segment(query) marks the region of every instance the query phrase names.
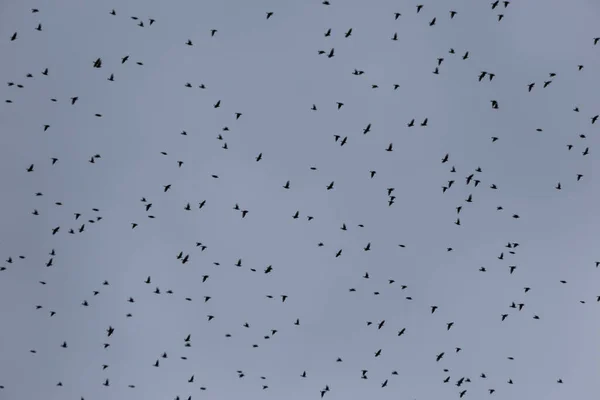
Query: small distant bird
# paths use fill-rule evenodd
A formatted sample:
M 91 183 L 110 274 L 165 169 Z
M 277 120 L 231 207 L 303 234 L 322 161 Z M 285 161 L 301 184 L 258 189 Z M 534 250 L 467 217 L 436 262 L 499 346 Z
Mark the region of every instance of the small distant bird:
M 267 12 L 266 15 L 266 19 L 268 19 L 275 13 L 271 12 Z

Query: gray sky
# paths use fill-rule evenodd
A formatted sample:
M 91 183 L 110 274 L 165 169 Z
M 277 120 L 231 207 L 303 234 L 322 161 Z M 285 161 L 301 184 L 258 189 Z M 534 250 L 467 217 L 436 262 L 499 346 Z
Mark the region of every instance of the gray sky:
M 51 4 L 7 0 L 0 3 L 0 75 L 2 79 L 0 114 L 0 174 L 3 184 L 0 220 L 0 311 L 2 331 L 0 347 L 0 399 L 188 399 L 298 399 L 317 398 L 327 384 L 326 399 L 419 399 L 444 398 L 473 398 L 518 399 L 594 399 L 600 392 L 598 289 L 599 191 L 595 179 L 598 124 L 590 123 L 599 110 L 600 43 L 594 47 L 600 4 L 585 0 L 512 2 L 492 10 L 489 2 L 429 2 L 417 15 L 415 2 L 332 0 L 329 7 L 318 1 L 130 1 L 109 3 L 65 0 Z M 496 74 L 492 80 L 477 81 L 481 71 Z M 389 207 L 386 188 L 394 187 L 395 201 Z M 185 265 L 175 258 L 181 251 L 190 258 Z M 480 184 L 464 184 L 471 173 Z M 333 58 L 316 53 L 334 48 Z M 92 68 L 95 59 L 102 58 L 102 68 Z M 234 204 L 249 213 L 242 219 Z M 54 248 L 53 266 L 45 267 Z M 522 311 L 508 306 L 524 302 Z M 472 382 L 454 385 L 463 376 Z M 142 198 L 153 205 L 147 213 Z M 434 76 L 438 58 L 445 58 Z M 192 347 L 183 346 L 190 333 Z M 448 180 L 456 181 L 444 194 Z

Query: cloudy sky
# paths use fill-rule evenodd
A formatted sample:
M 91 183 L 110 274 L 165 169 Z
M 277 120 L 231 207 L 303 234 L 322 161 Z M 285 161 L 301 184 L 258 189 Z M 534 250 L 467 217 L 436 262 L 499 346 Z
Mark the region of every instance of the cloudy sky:
M 0 399 L 188 399 L 318 399 L 327 384 L 326 399 L 421 399 L 475 398 L 516 399 L 593 399 L 600 393 L 599 306 L 598 235 L 600 191 L 596 183 L 598 128 L 590 119 L 600 112 L 600 43 L 596 46 L 600 5 L 590 0 L 511 2 L 508 6 L 462 0 L 428 2 L 417 15 L 416 2 L 340 0 L 276 1 L 208 0 L 204 1 L 48 2 L 5 0 L 0 2 L 0 175 L 2 179 L 0 228 Z M 335 48 L 334 58 L 317 54 Z M 185 265 L 176 256 L 189 255 Z

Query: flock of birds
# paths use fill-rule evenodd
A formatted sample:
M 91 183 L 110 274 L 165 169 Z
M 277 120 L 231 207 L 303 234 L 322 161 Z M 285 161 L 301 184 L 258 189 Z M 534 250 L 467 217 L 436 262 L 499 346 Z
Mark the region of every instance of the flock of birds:
M 499 186 L 486 178 L 483 168 L 478 166 L 469 171 L 461 171 L 453 165 L 452 153 L 440 154 L 439 162 L 448 172 L 448 179 L 440 185 L 442 196 L 462 185 L 468 193 L 462 202 L 455 204 L 454 225 L 461 226 L 461 220 L 482 189 L 499 190 Z M 471 380 L 491 380 L 489 374 L 482 370 L 477 376 L 455 375 L 446 361 L 451 354 L 461 352 L 463 348 L 459 346 L 452 349 L 438 349 L 429 356 L 433 368 L 440 368 L 444 374 L 443 382 L 454 386 L 457 398 L 469 397 Z M 72 218 L 52 228 L 47 235 L 76 235 L 85 233 L 96 224 L 102 224 L 103 216 L 99 207 L 84 211 L 73 211 Z M 537 296 L 533 287 L 523 285 L 521 297 L 507 305 L 507 310 L 498 312 L 497 318 L 500 323 L 510 319 L 515 314 L 529 312 L 532 319 L 539 320 L 541 314 L 528 308 L 527 296 Z M 516 256 L 522 244 L 511 239 L 497 254 L 497 259 L 506 263 L 506 274 L 517 275 L 519 270 Z M 106 84 L 115 85 L 120 79 L 114 61 L 115 55 L 90 60 L 90 67 L 106 74 Z M 193 386 L 189 394 L 172 396 L 177 400 L 204 398 L 196 389 L 210 394 L 211 386 L 208 382 L 199 383 L 195 373 L 181 379 Z M 195 241 L 194 251 L 182 250 L 172 256 L 181 264 L 193 264 L 205 251 L 209 252 L 209 245 L 203 242 Z M 278 327 L 271 328 L 262 336 L 263 340 L 276 340 L 290 329 L 302 329 L 301 319 L 296 317 Z M 581 157 L 588 157 L 592 152 L 589 145 L 585 144 L 586 134 L 579 134 L 572 142 L 564 143 L 565 151 L 578 151 Z M 386 319 L 366 321 L 366 325 L 378 331 L 389 329 L 398 337 L 404 336 L 411 327 L 393 327 Z M 119 340 L 122 331 L 121 322 L 115 322 L 106 327 L 105 339 L 101 346 L 109 352 L 114 340 Z M 550 71 L 547 78 L 523 85 L 523 94 L 548 88 L 558 76 Z M 434 75 L 441 75 L 446 57 L 458 57 L 466 61 L 470 56 L 468 49 L 458 54 L 451 48 L 446 56 L 439 57 L 431 68 Z M 139 280 L 155 295 L 174 295 L 174 289 L 162 289 L 152 276 L 140 276 Z M 51 155 L 47 162 L 26 163 L 23 173 L 35 173 L 41 168 L 50 168 L 60 165 L 61 159 Z M 519 384 L 509 376 L 496 379 L 485 390 L 490 396 L 502 393 L 505 385 Z M 511 1 L 496 1 L 490 4 L 499 24 L 514 6 Z M 587 174 L 582 163 L 582 169 L 574 172 L 569 182 L 556 181 L 555 189 L 559 191 L 565 186 L 586 183 Z M 157 210 L 150 194 L 142 194 L 138 200 L 148 219 L 155 219 Z M 202 210 L 210 212 L 212 205 L 205 198 L 194 201 L 182 201 L 181 208 L 185 211 Z M 16 265 L 26 259 L 25 255 L 7 255 L 0 269 L 1 274 L 9 274 Z M 420 4 L 413 10 L 391 13 L 388 18 L 398 21 L 424 13 L 428 6 Z M 183 361 L 191 358 L 185 351 L 192 346 L 193 338 L 202 337 L 202 332 L 188 334 L 181 339 L 182 354 L 177 356 Z M 131 20 L 141 28 L 153 29 L 161 23 L 160 19 L 131 16 Z M 60 248 L 50 248 L 45 263 L 48 272 L 59 266 Z M 406 120 L 406 128 L 427 128 L 431 116 L 422 115 Z M 50 318 L 61 318 L 61 311 L 42 304 L 32 304 L 32 312 L 46 311 Z M 375 377 L 382 389 L 393 385 L 393 380 L 400 374 L 395 369 L 386 376 Z M 99 366 L 99 372 L 106 375 L 97 383 L 107 387 L 114 385 L 109 376 L 111 364 L 105 363 Z M 231 207 L 246 222 L 251 223 L 253 212 L 236 202 Z M 149 364 L 160 369 L 173 358 L 162 350 Z M 399 191 L 396 187 L 385 187 L 387 207 L 394 207 Z M 277 274 L 279 268 L 274 265 L 248 268 L 253 273 L 267 275 Z M 350 135 L 335 133 L 332 141 L 342 147 L 358 139 Z M 135 232 L 148 228 L 149 224 L 140 219 L 122 222 Z M 482 82 L 495 82 L 496 72 L 482 71 L 472 79 Z M 315 396 L 328 397 L 336 390 L 327 383 L 315 389 Z M 79 300 L 81 307 L 88 307 L 104 292 L 95 288 L 89 298 Z M 177 188 L 175 183 L 157 183 L 157 188 L 165 195 L 172 195 Z M 4 90 L 6 107 L 19 107 L 18 96 Z M 225 126 L 216 138 L 221 142 L 221 149 L 228 150 L 227 135 L 231 129 Z M 305 214 L 299 209 L 290 213 L 289 218 L 293 221 L 304 217 L 308 221 L 314 220 L 316 216 Z M 317 50 L 318 56 L 330 58 L 339 57 L 334 47 Z M 30 211 L 31 215 L 42 218 L 52 211 L 40 203 L 39 207 Z M 53 103 L 65 101 L 73 107 L 79 104 L 80 96 L 76 95 L 66 99 L 50 98 Z M 278 295 L 266 294 L 268 299 L 286 303 L 291 296 L 283 293 Z M 270 383 L 266 376 L 260 376 L 260 389 L 268 390 L 277 383 Z M 246 114 L 241 110 L 231 110 L 232 121 L 243 121 Z M 358 368 L 356 377 L 363 380 L 371 379 L 368 369 Z M 102 163 L 101 153 L 87 155 L 89 164 Z M 39 128 L 44 134 L 52 134 L 53 125 L 42 121 Z M 25 88 L 25 83 L 10 80 L 6 85 L 12 90 Z M 329 250 L 331 259 L 343 257 L 344 247 Z M 443 304 L 431 304 L 426 311 L 434 318 Z M 280 191 L 294 191 L 293 181 L 280 182 Z M 266 150 L 255 155 L 253 162 L 260 163 L 269 158 Z M 279 13 L 268 11 L 264 13 L 265 24 L 277 18 Z M 199 285 L 205 284 L 214 278 L 210 271 L 201 275 Z M 38 283 L 47 291 L 52 285 L 52 279 L 50 275 Z M 7 40 L 18 46 L 22 35 L 15 31 Z M 298 378 L 310 381 L 311 370 L 298 370 Z M 201 303 L 220 301 L 218 295 L 203 295 Z M 184 87 L 206 90 L 208 85 L 185 82 Z M 503 106 L 497 99 L 490 99 L 490 108 L 501 111 Z M 336 189 L 336 180 L 328 181 L 322 189 L 329 192 Z M 385 348 L 375 348 L 371 356 L 377 359 L 387 352 Z M 120 18 L 121 14 L 115 9 L 106 11 L 106 18 Z M 449 9 L 447 19 L 460 19 L 460 11 Z M 52 79 L 52 71 L 45 67 L 39 72 L 45 79 Z M 447 331 L 453 329 L 456 321 L 444 321 L 440 324 Z M 593 113 L 587 116 L 590 125 L 596 124 L 600 115 Z M 409 288 L 389 278 L 386 285 L 398 285 L 401 292 Z M 362 136 L 373 134 L 371 122 L 362 129 Z M 334 112 L 344 109 L 344 102 L 337 102 L 330 106 Z M 519 210 L 509 210 L 507 218 L 520 219 Z M 180 46 L 195 46 L 194 40 L 182 38 Z M 368 252 L 378 244 L 368 241 L 361 250 Z M 119 56 L 121 65 L 132 62 L 129 55 Z M 351 69 L 347 72 L 357 76 L 365 75 L 365 70 Z M 186 168 L 186 161 L 177 159 L 172 162 L 179 168 Z M 218 38 L 219 29 L 210 29 L 207 34 L 211 38 Z M 217 99 L 212 106 L 216 109 L 225 105 L 226 100 Z M 202 316 L 209 322 L 221 317 L 212 313 Z M 33 8 L 30 12 L 43 19 L 43 9 Z M 391 142 L 380 151 L 392 152 L 397 149 Z M 364 172 L 371 180 L 376 178 L 377 170 L 369 170 Z M 238 269 L 246 266 L 241 257 L 232 265 Z M 0 375 L 0 389 L 7 389 L 13 383 L 3 381 Z M 242 370 L 234 370 L 238 379 L 243 379 L 248 373 Z M 341 35 L 348 39 L 354 35 L 353 29 L 349 28 Z M 306 106 L 313 112 L 324 112 L 315 104 Z M 437 16 L 428 21 L 429 26 L 434 26 L 442 17 Z M 70 344 L 65 340 L 55 345 L 67 350 Z M 589 39 L 593 46 L 600 44 L 600 36 Z M 584 65 L 574 65 L 572 73 L 584 70 Z M 600 268 L 600 261 L 590 260 L 590 267 Z M 327 28 L 322 36 L 329 38 L 335 33 Z M 393 32 L 389 38 L 396 42 L 399 38 L 399 32 Z M 43 23 L 37 23 L 34 30 L 44 32 Z M 489 137 L 492 144 L 502 140 L 500 136 Z M 562 377 L 556 376 L 551 379 L 558 384 L 563 384 Z M 227 339 L 234 340 L 232 332 L 222 332 Z M 499 204 L 495 206 L 495 212 L 504 212 L 504 207 Z M 350 228 L 345 222 L 339 228 L 345 232 Z M 58 381 L 56 387 L 67 386 L 69 382 Z M 161 151 L 160 157 L 170 157 L 169 151 Z M 317 247 L 328 247 L 324 241 L 317 241 Z M 138 303 L 134 297 L 127 297 L 127 303 Z M 129 388 L 134 389 L 142 383 L 128 383 Z M 358 291 L 355 286 L 347 290 L 352 295 Z M 219 262 L 214 262 L 214 267 L 228 268 Z M 100 284 L 106 288 L 111 285 L 107 279 Z M 393 91 L 400 89 L 400 84 L 392 84 Z M 103 113 L 94 113 L 95 118 L 104 118 Z M 37 191 L 34 196 L 43 197 L 44 191 Z M 241 325 L 248 330 L 251 326 L 248 321 Z M 361 278 L 371 279 L 368 270 Z M 34 74 L 28 73 L 25 79 L 34 79 Z M 408 244 L 401 243 L 397 246 L 404 250 Z M 482 266 L 478 271 L 484 274 L 488 270 Z M 29 352 L 35 355 L 39 351 L 33 347 Z M 331 7 L 330 1 L 323 1 L 322 5 Z M 316 166 L 306 166 L 312 171 L 318 171 Z M 194 298 L 185 296 L 185 301 L 192 302 Z M 141 61 L 133 61 L 141 67 L 145 64 Z M 128 312 L 125 317 L 134 318 L 133 313 Z M 219 175 L 213 173 L 212 179 L 220 179 Z M 60 201 L 53 204 L 59 207 L 64 205 Z M 580 113 L 578 105 L 571 110 Z M 455 248 L 447 247 L 445 251 L 452 252 Z M 343 363 L 342 356 L 334 362 Z M 179 135 L 189 135 L 184 129 Z M 409 301 L 414 299 L 409 295 L 404 298 Z M 481 393 L 475 393 L 476 398 L 482 398 Z M 373 84 L 371 89 L 377 89 L 379 85 Z M 252 348 L 259 348 L 259 344 L 253 344 Z M 600 295 L 593 300 L 600 302 Z

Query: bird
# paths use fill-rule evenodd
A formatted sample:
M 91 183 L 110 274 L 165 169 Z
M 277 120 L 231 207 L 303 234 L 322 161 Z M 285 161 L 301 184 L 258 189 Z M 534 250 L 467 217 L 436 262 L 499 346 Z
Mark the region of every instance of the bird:
M 593 133 L 577 132 L 579 139 L 552 142 L 546 134 L 518 139 L 527 129 L 537 128 L 517 123 L 502 132 L 492 131 L 510 117 L 511 107 L 532 115 L 540 92 L 559 78 L 552 91 L 543 92 L 550 98 L 559 85 L 573 84 L 575 78 L 585 87 L 587 74 L 575 74 L 575 60 L 565 72 L 565 80 L 550 72 L 549 77 L 517 77 L 509 83 L 501 71 L 493 69 L 498 60 L 481 58 L 462 47 L 450 48 L 448 55 L 431 53 L 434 79 L 418 54 L 399 53 L 391 49 L 384 51 L 389 56 L 416 63 L 425 73 L 406 75 L 406 68 L 391 65 L 384 72 L 372 58 L 381 32 L 393 41 L 411 39 L 417 43 L 426 23 L 450 39 L 445 17 L 458 25 L 463 19 L 463 11 L 449 10 L 449 18 L 434 12 L 433 8 L 416 5 L 416 18 L 424 18 L 421 27 L 409 24 L 410 11 L 390 12 L 380 21 L 381 29 L 371 35 L 359 27 L 357 33 L 344 22 L 337 6 L 322 0 L 330 9 L 316 9 L 324 25 L 317 25 L 310 14 L 302 18 L 307 28 L 316 28 L 313 40 L 334 41 L 329 45 L 321 45 L 318 54 L 331 57 L 314 58 L 313 62 L 295 64 L 294 56 L 304 57 L 314 44 L 304 41 L 311 36 L 295 35 L 288 49 L 274 46 L 268 37 L 285 38 L 291 20 L 278 12 L 278 19 L 272 21 L 273 11 L 266 12 L 266 21 L 262 20 L 264 10 L 249 14 L 250 23 L 256 25 L 249 32 L 233 24 L 219 30 L 203 25 L 209 46 L 191 33 L 188 39 L 158 32 L 163 28 L 160 23 L 152 31 L 135 29 L 122 40 L 127 50 L 104 46 L 101 53 L 84 56 L 82 65 L 77 59 L 83 51 L 93 51 L 94 30 L 68 31 L 93 45 L 67 50 L 74 54 L 48 66 L 30 63 L 44 77 L 17 70 L 17 76 L 8 78 L 5 101 L 16 112 L 3 114 L 8 118 L 25 118 L 23 127 L 8 124 L 14 139 L 4 146 L 24 162 L 13 169 L 7 167 L 6 174 L 15 174 L 7 191 L 11 207 L 5 208 L 11 216 L 0 246 L 6 254 L 0 266 L 9 282 L 16 277 L 23 280 L 24 299 L 39 299 L 28 305 L 43 312 L 28 317 L 26 307 L 22 318 L 38 318 L 34 336 L 58 328 L 62 334 L 45 349 L 48 357 L 64 356 L 57 351 L 93 352 L 93 346 L 102 345 L 106 353 L 90 373 L 97 374 L 102 371 L 111 373 L 96 377 L 95 382 L 116 390 L 122 383 L 133 389 L 136 386 L 125 380 L 115 380 L 109 352 L 122 351 L 125 333 L 134 331 L 125 326 L 130 318 L 148 317 L 161 325 L 160 341 L 147 341 L 157 334 L 152 329 L 142 329 L 138 339 L 157 352 L 154 362 L 150 359 L 132 365 L 160 368 L 162 372 L 174 368 L 184 372 L 172 378 L 189 384 L 188 400 L 196 388 L 215 394 L 212 387 L 202 386 L 205 378 L 195 367 L 191 346 L 211 347 L 220 344 L 212 340 L 223 334 L 231 342 L 220 349 L 225 373 L 236 358 L 229 353 L 247 345 L 253 356 L 277 364 L 273 356 L 280 343 L 295 344 L 321 321 L 319 333 L 325 340 L 330 333 L 322 322 L 341 323 L 333 306 L 346 306 L 342 323 L 360 323 L 360 334 L 351 331 L 358 348 L 321 360 L 339 364 L 316 367 L 336 374 L 361 370 L 360 382 L 375 379 L 378 385 L 391 391 L 405 361 L 389 353 L 386 337 L 391 340 L 395 331 L 402 346 L 417 346 L 425 339 L 418 318 L 432 318 L 426 328 L 443 335 L 443 325 L 446 324 L 448 342 L 437 342 L 431 353 L 423 353 L 433 366 L 433 357 L 442 364 L 444 384 L 455 380 L 459 399 L 478 390 L 487 390 L 490 395 L 497 390 L 470 385 L 456 358 L 469 355 L 473 349 L 466 345 L 469 333 L 463 321 L 474 316 L 463 312 L 457 329 L 452 329 L 459 316 L 447 305 L 457 295 L 484 308 L 499 292 L 491 289 L 512 278 L 512 283 L 531 285 L 503 300 L 506 308 L 490 309 L 491 324 L 503 323 L 502 328 L 519 329 L 534 321 L 542 323 L 536 303 L 551 295 L 569 312 L 573 298 L 555 290 L 570 290 L 574 270 L 563 269 L 564 279 L 554 283 L 537 280 L 534 273 L 520 263 L 524 246 L 511 241 L 523 236 L 523 244 L 541 219 L 529 218 L 525 210 L 517 210 L 499 200 L 515 195 L 510 193 L 517 186 L 526 195 L 532 190 L 546 190 L 546 197 L 557 196 L 552 203 L 561 207 L 581 195 L 592 179 L 586 169 L 592 157 L 581 160 L 578 152 L 589 157 L 594 143 L 579 144 L 576 140 L 590 141 Z M 555 176 L 551 182 L 529 181 L 529 186 L 509 179 L 517 171 L 520 153 L 537 144 L 537 150 L 558 144 L 553 162 L 565 167 L 565 177 Z M 482 93 L 471 97 L 475 102 L 462 113 L 452 108 L 444 121 L 441 120 L 439 107 L 425 112 L 428 102 L 405 96 L 411 84 L 424 89 L 431 102 L 447 99 L 443 96 L 432 100 L 427 91 L 443 82 L 455 84 L 451 101 L 457 104 L 462 101 L 462 91 L 469 86 Z M 50 49 L 57 39 L 53 34 L 57 25 L 54 19 L 47 19 L 44 10 L 31 9 L 39 21 L 31 21 L 31 27 L 43 34 L 38 35 L 26 30 L 6 37 L 7 46 L 20 46 L 18 52 L 38 41 Z M 128 22 L 139 27 L 155 25 L 155 19 L 133 16 L 129 19 L 119 11 L 119 18 L 105 20 L 107 10 L 111 16 L 117 16 L 116 10 L 107 9 L 88 16 L 104 24 L 104 37 L 128 29 Z M 285 361 L 290 365 L 293 379 L 301 377 L 309 390 L 319 390 L 321 397 L 328 394 L 327 376 L 309 368 L 303 359 L 291 357 Z M 498 260 L 498 268 L 508 268 L 508 275 L 492 265 L 492 254 L 478 253 L 482 261 L 473 266 L 459 266 L 472 245 L 481 250 L 493 249 L 487 231 L 518 236 L 499 239 L 504 248 L 492 251 Z M 74 304 L 85 308 L 71 311 L 73 321 L 83 318 L 82 312 L 104 325 L 94 333 L 93 322 L 87 330 L 67 331 L 59 322 L 66 310 L 64 304 Z M 237 371 L 235 380 L 244 378 L 244 391 L 271 390 L 281 388 L 258 371 Z M 568 112 L 574 122 L 595 125 L 600 117 L 591 111 L 586 115 L 584 102 L 574 108 L 572 104 L 563 104 L 565 109 L 553 109 L 558 103 L 548 102 L 550 113 Z M 31 274 L 25 270 L 36 268 L 36 246 L 18 245 L 23 231 L 43 245 L 44 234 L 58 252 L 44 250 L 41 259 L 43 271 Z M 492 0 L 490 15 L 481 14 L 484 22 L 508 20 L 493 29 L 504 29 L 505 23 L 521 23 L 505 12 L 510 1 Z M 464 135 L 456 121 L 472 122 L 469 112 L 475 112 L 481 129 L 478 135 Z M 82 264 L 60 251 L 96 247 L 99 255 L 86 250 Z M 422 290 L 423 280 L 442 280 L 445 286 L 441 291 Z M 580 304 L 600 302 L 599 292 L 581 292 Z M 394 303 L 403 318 L 377 307 L 376 300 Z M 56 109 L 41 114 L 34 101 L 47 102 L 46 92 Z M 468 274 L 478 273 L 478 290 L 472 293 L 472 285 L 457 285 L 457 278 L 473 283 Z M 123 315 L 106 313 L 114 302 L 127 302 Z M 85 272 L 75 288 L 64 277 L 77 270 Z M 526 305 L 533 311 L 523 321 L 524 295 L 534 302 Z M 142 126 L 121 123 L 124 115 L 141 120 Z M 490 174 L 473 164 L 475 159 L 488 161 Z M 600 43 L 600 37 L 587 37 L 588 52 Z M 106 65 L 113 73 L 103 71 L 100 79 L 87 75 Z M 576 268 L 600 268 L 600 261 L 593 263 L 589 259 Z M 396 241 L 403 254 L 394 255 L 390 238 L 402 237 Z M 356 358 L 361 347 L 378 360 Z M 78 390 L 66 380 L 49 385 L 64 386 L 61 390 Z M 318 299 L 323 315 L 307 314 Z M 105 216 L 93 203 L 113 204 Z M 73 298 L 72 293 L 89 290 L 91 299 Z M 164 349 L 179 345 L 179 353 L 168 358 Z M 220 59 L 213 52 L 218 47 L 233 57 Z M 472 228 L 478 241 L 468 243 L 463 240 Z M 436 196 L 435 179 L 441 179 L 443 197 Z M 464 173 L 465 185 L 446 173 Z M 451 152 L 454 165 L 435 171 L 436 164 L 448 164 Z M 462 155 L 455 150 L 464 141 L 470 150 Z M 328 160 L 318 168 L 309 164 L 311 172 L 306 171 L 306 163 Z M 400 33 L 384 24 L 394 22 L 403 25 Z M 437 225 L 455 223 L 457 234 Z M 486 221 L 488 230 L 472 226 L 473 221 Z M 143 60 L 136 59 L 142 45 L 149 57 Z M 179 315 L 197 324 L 188 326 L 177 321 Z M 146 70 L 130 71 L 130 59 Z M 107 343 L 95 342 L 95 337 L 106 332 Z M 149 111 L 143 107 L 157 101 L 163 105 Z M 44 356 L 42 349 L 29 350 L 29 356 Z M 195 81 L 197 76 L 214 80 L 202 85 Z M 155 45 L 166 45 L 174 41 L 167 54 Z M 418 218 L 425 226 L 421 231 L 412 228 Z M 153 222 L 144 223 L 135 215 L 142 213 Z M 32 215 L 39 217 L 30 223 L 18 220 Z M 563 379 L 551 375 L 549 382 L 563 384 Z M 497 160 L 505 160 L 508 167 L 498 170 Z M 216 142 L 209 137 L 211 129 L 218 129 Z M 185 398 L 185 394 L 166 393 L 177 400 Z M 455 57 L 473 59 L 463 66 Z M 48 275 L 25 284 L 37 273 Z M 415 125 L 429 129 L 404 132 Z M 528 93 L 526 101 L 510 97 Z M 536 132 L 549 132 L 552 127 L 541 126 Z M 169 62 L 156 64 L 157 54 Z M 455 214 L 454 221 L 444 219 L 446 213 Z M 473 37 L 480 34 L 480 29 L 466 32 Z M 542 152 L 529 153 L 535 162 Z M 95 82 L 91 87 L 81 80 L 89 78 Z M 229 215 L 228 204 L 240 214 Z M 85 160 L 77 152 L 86 146 Z M 12 252 L 27 251 L 27 259 Z M 368 106 L 365 110 L 355 99 L 363 100 Z M 549 314 L 544 323 L 557 322 Z M 172 111 L 177 109 L 185 114 L 185 119 Z M 499 377 L 512 386 L 512 378 Z M 394 99 L 384 93 L 394 89 Z M 245 49 L 230 47 L 241 42 Z M 129 94 L 136 103 L 126 104 Z M 317 111 L 316 101 L 326 105 Z M 174 344 L 161 340 L 175 337 Z M 381 126 L 381 118 L 387 118 L 389 123 Z M 56 292 L 65 298 L 56 302 Z M 204 91 L 185 90 L 196 86 Z M 205 173 L 211 168 L 220 175 Z M 386 222 L 394 229 L 385 232 Z M 176 21 L 189 31 L 182 19 Z M 226 75 L 217 80 L 216 71 Z M 23 347 L 14 345 L 16 355 Z M 271 56 L 284 61 L 280 66 Z M 18 197 L 35 193 L 35 198 Z M 123 254 L 135 251 L 135 258 Z M 379 363 L 377 368 L 368 365 L 369 362 Z M 229 298 L 231 307 L 222 307 Z M 537 207 L 543 215 L 547 207 Z M 33 133 L 22 130 L 33 126 Z M 388 361 L 396 364 L 387 370 Z M 184 10 L 192 18 L 193 10 Z M 461 20 L 452 21 L 461 12 Z M 499 111 L 499 101 L 503 102 L 503 110 Z M 358 263 L 366 266 L 358 272 Z M 233 73 L 236 67 L 244 74 Z M 505 224 L 527 224 L 511 227 Z M 510 284 L 504 294 L 510 295 Z M 410 280 L 409 287 L 401 279 Z M 135 382 L 139 388 L 145 381 Z M 216 146 L 230 151 L 223 153 Z M 261 305 L 260 301 L 275 300 Z M 285 71 L 277 76 L 273 71 Z M 428 115 L 434 123 L 428 125 Z M 343 367 L 338 372 L 328 370 Z M 63 54 L 54 52 L 52 58 Z M 295 181 L 293 192 L 291 180 Z

